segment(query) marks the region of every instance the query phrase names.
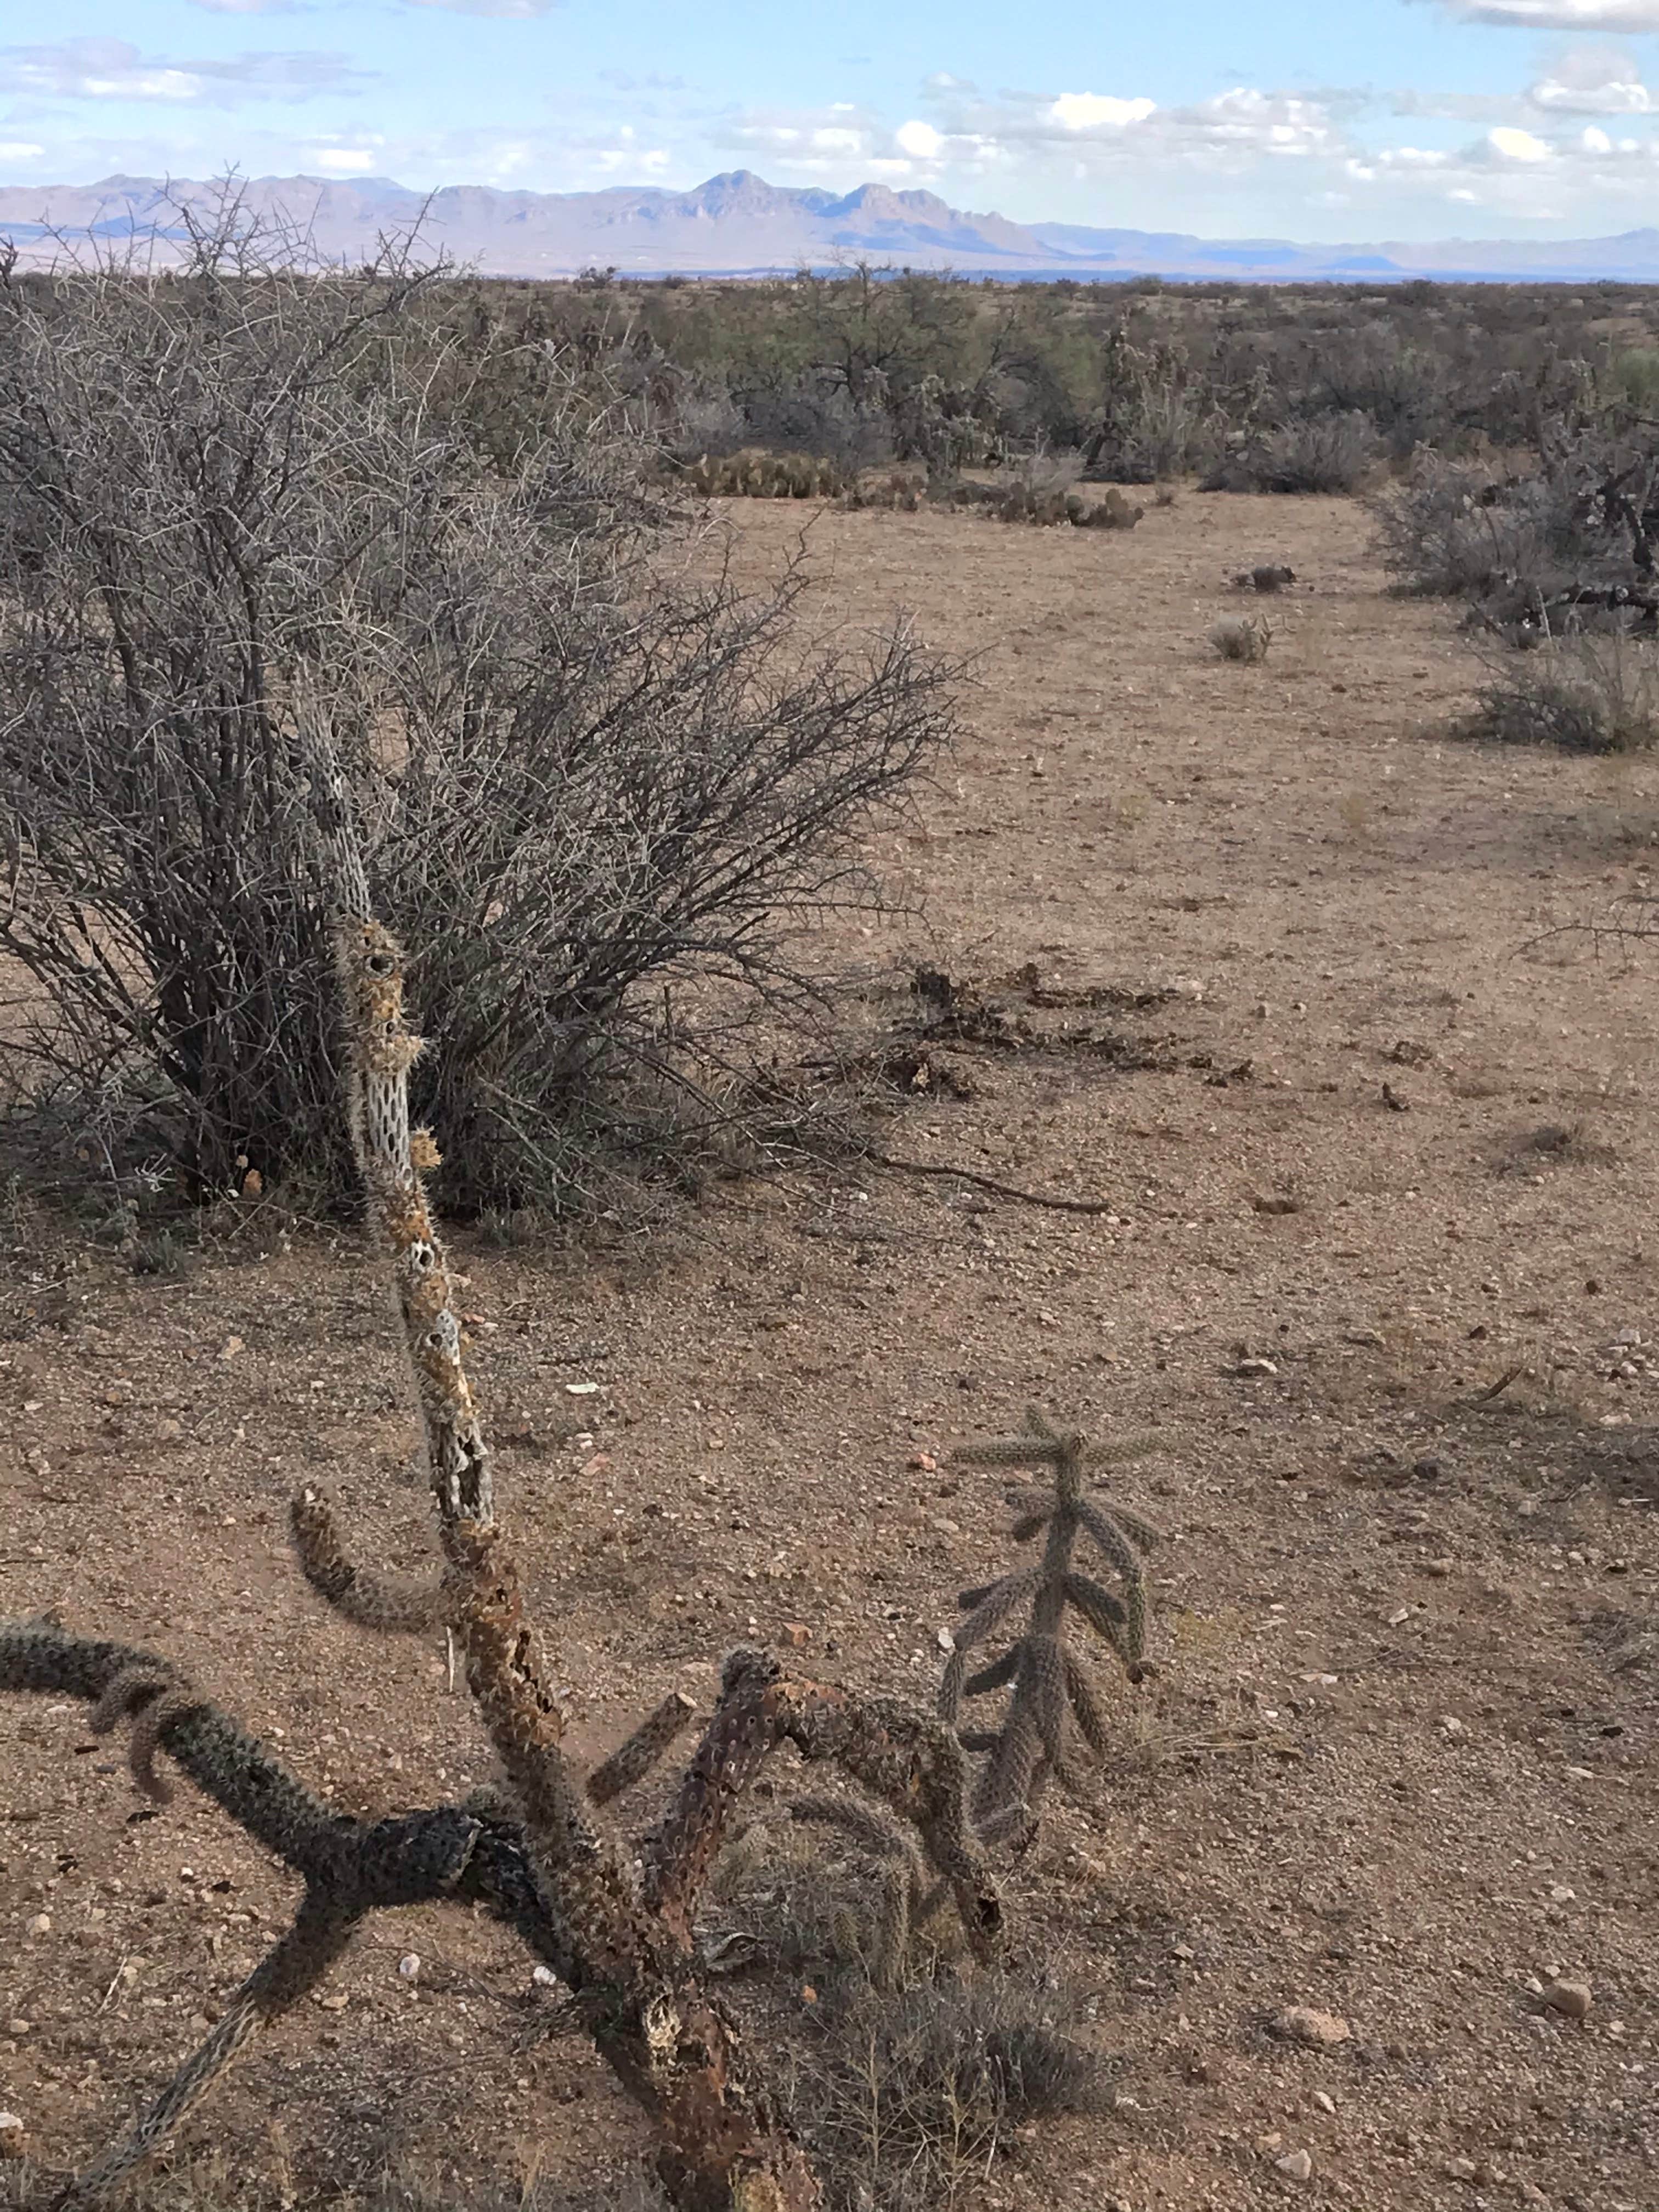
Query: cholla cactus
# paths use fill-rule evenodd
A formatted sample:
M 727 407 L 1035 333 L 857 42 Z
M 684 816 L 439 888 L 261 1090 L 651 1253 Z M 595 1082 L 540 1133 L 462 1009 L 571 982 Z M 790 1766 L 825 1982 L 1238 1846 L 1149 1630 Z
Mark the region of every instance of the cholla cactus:
M 988 1841 L 1029 1841 L 1041 1796 L 1051 1776 L 1066 1786 L 1075 1782 L 1079 1740 L 1097 1755 L 1105 1753 L 1109 1732 L 1105 1710 L 1085 1659 L 1065 1639 L 1066 1612 L 1075 1614 L 1115 1652 L 1133 1683 L 1145 1677 L 1146 1583 L 1139 1554 L 1162 1540 L 1143 1518 L 1115 1503 L 1084 1495 L 1085 1468 L 1139 1455 L 1146 1442 L 1097 1445 L 1077 1433 L 1060 1434 L 1034 1407 L 1021 1437 L 963 1446 L 951 1455 L 955 1463 L 1052 1468 L 1053 1489 L 1034 1487 L 1021 1499 L 1012 1534 L 1023 1543 L 1048 1529 L 1041 1559 L 958 1597 L 968 1616 L 956 1632 L 938 1698 L 940 1717 L 956 1726 L 963 1699 L 1013 1686 L 1000 1729 L 963 1733 L 964 1747 L 990 1753 L 973 1799 L 976 1826 Z M 966 1658 L 1029 1602 L 1026 1626 L 1002 1656 L 969 1676 Z M 1110 1589 L 1073 1563 L 1079 1535 L 1086 1536 L 1115 1571 L 1119 1588 Z

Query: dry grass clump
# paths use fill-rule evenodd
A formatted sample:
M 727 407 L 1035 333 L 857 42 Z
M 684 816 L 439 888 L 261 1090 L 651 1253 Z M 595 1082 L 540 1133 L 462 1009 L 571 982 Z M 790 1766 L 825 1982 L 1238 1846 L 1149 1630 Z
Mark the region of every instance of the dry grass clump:
M 1463 725 L 1465 734 L 1500 743 L 1553 745 L 1565 751 L 1603 754 L 1647 750 L 1659 742 L 1659 646 L 1616 633 L 1604 635 L 1573 635 L 1544 640 L 1534 651 L 1487 659 L 1487 678 L 1479 690 L 1477 708 Z
M 1055 2000 L 996 1973 L 967 1983 L 947 1982 L 895 1994 L 852 1987 L 810 2007 L 794 2054 L 798 2069 L 791 2087 L 794 2118 L 812 2142 L 830 2205 L 872 2212 L 933 2212 L 955 2205 L 1024 2124 L 1063 2112 L 1100 2111 L 1110 2103 L 1109 2069 L 1100 2057 L 1065 2030 Z
M 1254 665 L 1265 660 L 1275 633 L 1270 624 L 1261 617 L 1227 617 L 1216 623 L 1208 634 L 1210 643 L 1223 659 Z

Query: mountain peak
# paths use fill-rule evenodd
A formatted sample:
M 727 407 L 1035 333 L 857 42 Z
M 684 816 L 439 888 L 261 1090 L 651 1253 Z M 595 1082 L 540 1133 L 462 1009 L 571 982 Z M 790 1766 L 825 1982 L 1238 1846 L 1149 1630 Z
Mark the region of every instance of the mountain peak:
M 483 273 L 518 277 L 568 277 L 595 264 L 637 277 L 668 274 L 754 276 L 836 267 L 854 257 L 881 264 L 1035 278 L 1067 275 L 1104 281 L 1153 274 L 1178 279 L 1290 283 L 1380 283 L 1407 276 L 1519 281 L 1659 282 L 1659 228 L 1590 240 L 1309 246 L 1268 239 L 1221 240 L 1064 223 L 1022 225 L 999 215 L 957 210 L 933 192 L 871 179 L 848 193 L 779 186 L 742 167 L 679 191 L 653 184 L 562 195 L 462 184 L 434 194 L 427 240 Z M 64 238 L 129 239 L 161 262 L 182 251 L 173 207 L 212 205 L 224 192 L 225 183 L 113 175 L 90 185 L 0 186 L 0 236 L 15 241 L 25 266 L 46 267 L 62 256 Z M 235 191 L 248 214 L 299 218 L 324 256 L 352 261 L 373 252 L 379 234 L 408 229 L 428 196 L 388 179 L 265 178 L 236 180 Z

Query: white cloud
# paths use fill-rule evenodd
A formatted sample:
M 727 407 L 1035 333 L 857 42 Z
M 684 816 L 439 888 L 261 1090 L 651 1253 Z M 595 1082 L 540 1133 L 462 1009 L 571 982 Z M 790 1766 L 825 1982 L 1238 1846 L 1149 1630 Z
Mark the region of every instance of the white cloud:
M 303 100 L 321 93 L 354 90 L 374 74 L 356 69 L 342 55 L 306 52 L 246 53 L 228 60 L 174 61 L 144 58 L 138 48 L 123 40 L 80 37 L 56 45 L 0 48 L 0 90 L 38 97 L 230 106 L 257 100 Z
M 344 178 L 374 173 L 379 157 L 376 152 L 368 149 L 325 147 L 313 149 L 310 157 L 311 165 L 328 175 Z
M 943 149 L 945 142 L 940 134 L 931 125 L 921 120 L 910 120 L 902 125 L 895 134 L 895 143 L 902 155 L 919 161 L 927 161 L 935 159 Z
M 46 150 L 43 146 L 27 142 L 0 140 L 0 162 L 24 162 L 43 158 Z
M 1496 154 L 1504 160 L 1530 163 L 1547 161 L 1552 158 L 1552 147 L 1534 134 L 1513 127 L 1498 127 L 1488 132 L 1486 143 Z
M 1125 99 L 1088 93 L 1065 93 L 1055 98 L 1048 112 L 1052 119 L 1066 131 L 1086 131 L 1102 127 L 1120 128 L 1143 121 L 1154 112 L 1155 102 L 1146 98 Z
M 1466 21 L 1491 25 L 1537 30 L 1595 31 L 1620 33 L 1648 33 L 1659 32 L 1659 0 L 1440 0 L 1448 11 Z
M 1639 63 L 1629 50 L 1603 42 L 1570 45 L 1553 57 L 1544 75 L 1528 90 L 1528 102 L 1545 114 L 1647 114 L 1659 112 L 1659 102 L 1642 82 Z
M 1350 159 L 1346 172 L 1352 183 L 1374 188 L 1366 197 L 1374 204 L 1386 192 L 1398 216 L 1401 203 L 1423 199 L 1461 209 L 1474 208 L 1504 222 L 1571 222 L 1577 234 L 1606 234 L 1650 207 L 1659 187 L 1659 139 L 1626 137 L 1617 141 L 1593 125 L 1571 137 L 1551 140 L 1517 128 L 1497 127 L 1473 143 L 1455 150 L 1395 147 Z
M 544 15 L 556 3 L 556 0 L 407 0 L 409 4 L 477 16 L 511 19 L 530 19 Z
M 309 12 L 303 0 L 191 0 L 191 3 L 208 12 L 242 15 Z

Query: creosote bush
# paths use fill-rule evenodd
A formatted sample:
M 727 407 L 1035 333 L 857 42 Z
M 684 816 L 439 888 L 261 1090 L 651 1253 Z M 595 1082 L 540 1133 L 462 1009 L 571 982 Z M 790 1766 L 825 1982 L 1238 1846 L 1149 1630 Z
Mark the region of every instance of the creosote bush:
M 1609 753 L 1650 750 L 1659 739 L 1659 646 L 1616 633 L 1547 638 L 1531 651 L 1487 656 L 1487 676 L 1479 690 L 1477 709 L 1464 725 L 1467 734 L 1508 744 L 1547 744 L 1574 752 Z
M 455 1164 L 442 1190 L 451 1208 L 590 1207 L 747 1116 L 757 1129 L 778 1121 L 775 1080 L 753 1117 L 753 1070 L 777 1052 L 779 1020 L 811 1012 L 821 979 L 799 948 L 817 917 L 876 895 L 860 863 L 871 819 L 902 799 L 951 734 L 950 686 L 901 626 L 835 655 L 801 644 L 799 573 L 751 596 L 720 574 L 688 582 L 684 532 L 651 489 L 653 453 L 575 356 L 458 319 L 443 276 L 388 253 L 372 269 L 323 270 L 228 199 L 181 270 L 158 277 L 105 263 L 0 283 L 0 807 L 9 859 L 0 946 L 33 982 L 35 1085 L 136 1158 L 167 1158 L 198 1191 L 285 1176 L 329 1199 L 349 1192 L 325 919 L 299 726 L 325 725 L 353 794 L 378 907 L 420 950 L 416 979 L 429 1037 L 415 1101 Z

